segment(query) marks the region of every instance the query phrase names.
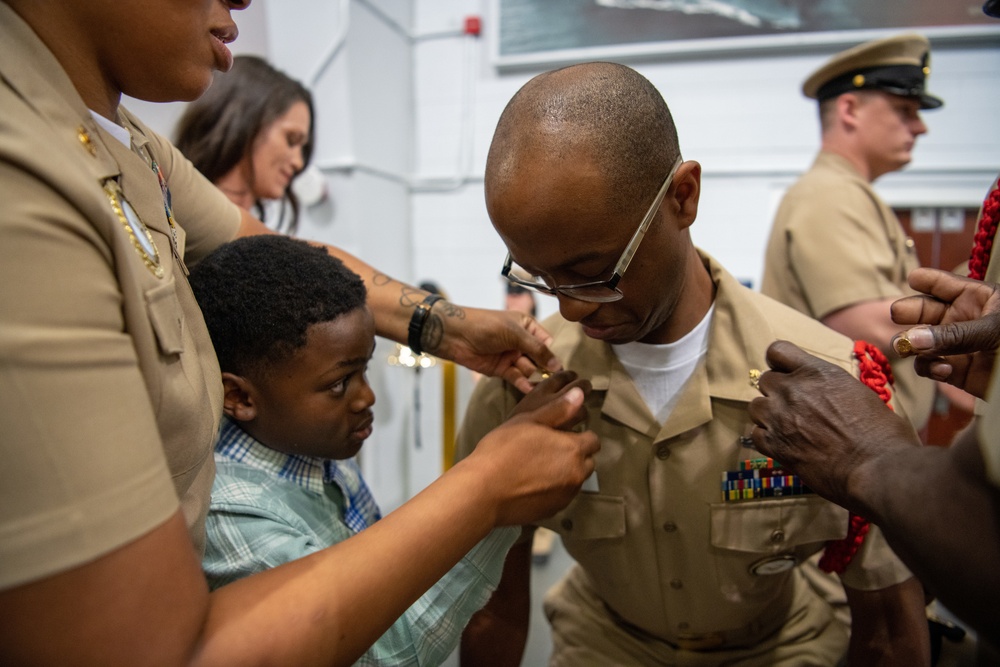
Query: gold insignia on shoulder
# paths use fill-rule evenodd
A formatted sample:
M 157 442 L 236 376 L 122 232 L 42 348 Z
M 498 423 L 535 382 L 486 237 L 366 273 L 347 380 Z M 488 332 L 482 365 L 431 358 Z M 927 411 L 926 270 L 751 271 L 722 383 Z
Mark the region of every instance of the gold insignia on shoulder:
M 156 244 L 149 230 L 138 214 L 124 196 L 114 181 L 109 181 L 103 186 L 112 208 L 123 228 L 128 235 L 133 247 L 143 259 L 145 265 L 156 278 L 163 278 L 164 272 Z
M 749 384 L 755 389 L 759 389 L 759 383 L 762 372 L 758 369 L 751 369 L 749 372 Z
M 91 156 L 96 157 L 96 149 L 90 135 L 84 126 L 80 125 L 77 129 L 77 136 L 79 141 L 84 148 Z

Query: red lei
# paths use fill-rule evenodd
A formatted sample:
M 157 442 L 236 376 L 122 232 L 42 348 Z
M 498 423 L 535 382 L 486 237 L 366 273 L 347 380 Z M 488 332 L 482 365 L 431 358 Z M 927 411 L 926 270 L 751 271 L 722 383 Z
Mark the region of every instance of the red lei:
M 974 238 L 974 243 L 969 262 L 969 277 L 978 280 L 983 280 L 989 263 L 992 247 L 1000 218 L 1000 187 L 996 187 L 1000 184 L 994 183 L 995 187 L 987 196 L 982 207 L 982 211 Z
M 864 341 L 856 341 L 854 345 L 854 354 L 859 363 L 859 379 L 878 394 L 890 409 L 889 400 L 891 396 L 888 388 L 893 382 L 892 372 L 887 358 L 878 348 Z M 861 546 L 870 528 L 869 522 L 861 516 L 851 514 L 848 532 L 846 538 L 828 542 L 818 565 L 823 571 L 840 573 L 844 571 Z

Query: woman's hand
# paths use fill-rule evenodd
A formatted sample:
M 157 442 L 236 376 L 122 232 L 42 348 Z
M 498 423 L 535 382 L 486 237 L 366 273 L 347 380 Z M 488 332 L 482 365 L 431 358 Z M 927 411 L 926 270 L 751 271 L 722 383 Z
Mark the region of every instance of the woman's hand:
M 483 374 L 500 377 L 527 395 L 532 389 L 530 378 L 537 370 L 558 371 L 563 367 L 547 346 L 553 339 L 535 319 L 526 313 L 460 307 L 442 300 L 434 304 L 425 324 L 421 339 L 425 352 L 444 358 Z

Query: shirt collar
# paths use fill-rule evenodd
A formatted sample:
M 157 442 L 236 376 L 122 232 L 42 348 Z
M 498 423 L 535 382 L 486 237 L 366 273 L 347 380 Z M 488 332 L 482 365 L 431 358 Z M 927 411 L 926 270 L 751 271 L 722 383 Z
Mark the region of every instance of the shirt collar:
M 115 123 L 105 118 L 92 110 L 90 110 L 91 116 L 99 126 L 120 142 L 123 145 L 129 148 L 131 147 L 131 134 L 129 130 L 123 126 Z
M 765 350 L 777 337 L 770 322 L 770 315 L 759 308 L 759 299 L 752 298 L 751 290 L 742 285 L 708 254 L 698 250 L 699 254 L 716 287 L 715 310 L 709 332 L 708 352 L 705 363 L 694 372 L 673 412 L 664 425 L 657 422 L 649 412 L 629 376 L 615 356 L 610 344 L 587 337 L 578 325 L 558 318 L 544 325 L 556 337 L 551 347 L 567 368 L 590 380 L 594 391 L 604 393 L 601 409 L 603 413 L 651 437 L 663 439 L 697 427 L 712 420 L 712 399 L 723 399 L 747 403 L 759 395 L 751 375 L 766 370 Z
M 775 340 L 775 334 L 765 315 L 747 297 L 748 289 L 741 284 L 708 254 L 698 250 L 699 254 L 716 287 L 715 312 L 710 326 L 707 359 L 708 388 L 711 396 L 743 401 L 749 401 L 759 394 L 749 381 L 750 370 L 761 370 L 766 368 L 764 357 L 768 345 Z M 609 344 L 585 336 L 579 326 L 562 321 L 558 326 L 562 335 L 553 343 L 552 350 L 563 361 L 565 366 L 591 381 L 594 391 L 606 391 L 613 385 L 629 379 Z
M 813 168 L 819 167 L 837 172 L 843 176 L 858 180 L 867 183 L 867 182 L 854 164 L 845 157 L 837 153 L 827 150 L 821 150 L 817 155 L 813 164 Z
M 227 417 L 223 417 L 215 448 L 217 459 L 236 461 L 294 483 L 310 491 L 321 494 L 323 493 L 325 459 L 284 453 L 270 448 L 261 443 L 241 429 L 236 423 Z

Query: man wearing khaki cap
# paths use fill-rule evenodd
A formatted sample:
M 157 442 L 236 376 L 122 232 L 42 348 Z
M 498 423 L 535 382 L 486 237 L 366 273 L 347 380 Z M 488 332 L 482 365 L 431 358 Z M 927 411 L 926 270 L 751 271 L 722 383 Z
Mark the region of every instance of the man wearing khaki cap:
M 918 431 L 927 424 L 935 394 L 934 382 L 917 376 L 911 364 L 903 362 L 891 349 L 889 339 L 900 329 L 891 320 L 890 303 L 910 293 L 906 275 L 919 265 L 914 246 L 894 214 L 870 186 L 874 179 L 908 165 L 917 137 L 928 131 L 918 112 L 943 106 L 941 100 L 925 91 L 931 46 L 924 36 L 908 33 L 864 43 L 835 55 L 804 81 L 803 94 L 818 101 L 822 135 L 821 149 L 809 171 L 787 191 L 778 210 L 766 251 L 762 292 L 818 320 L 849 337 L 874 343 L 890 358 L 902 409 Z

